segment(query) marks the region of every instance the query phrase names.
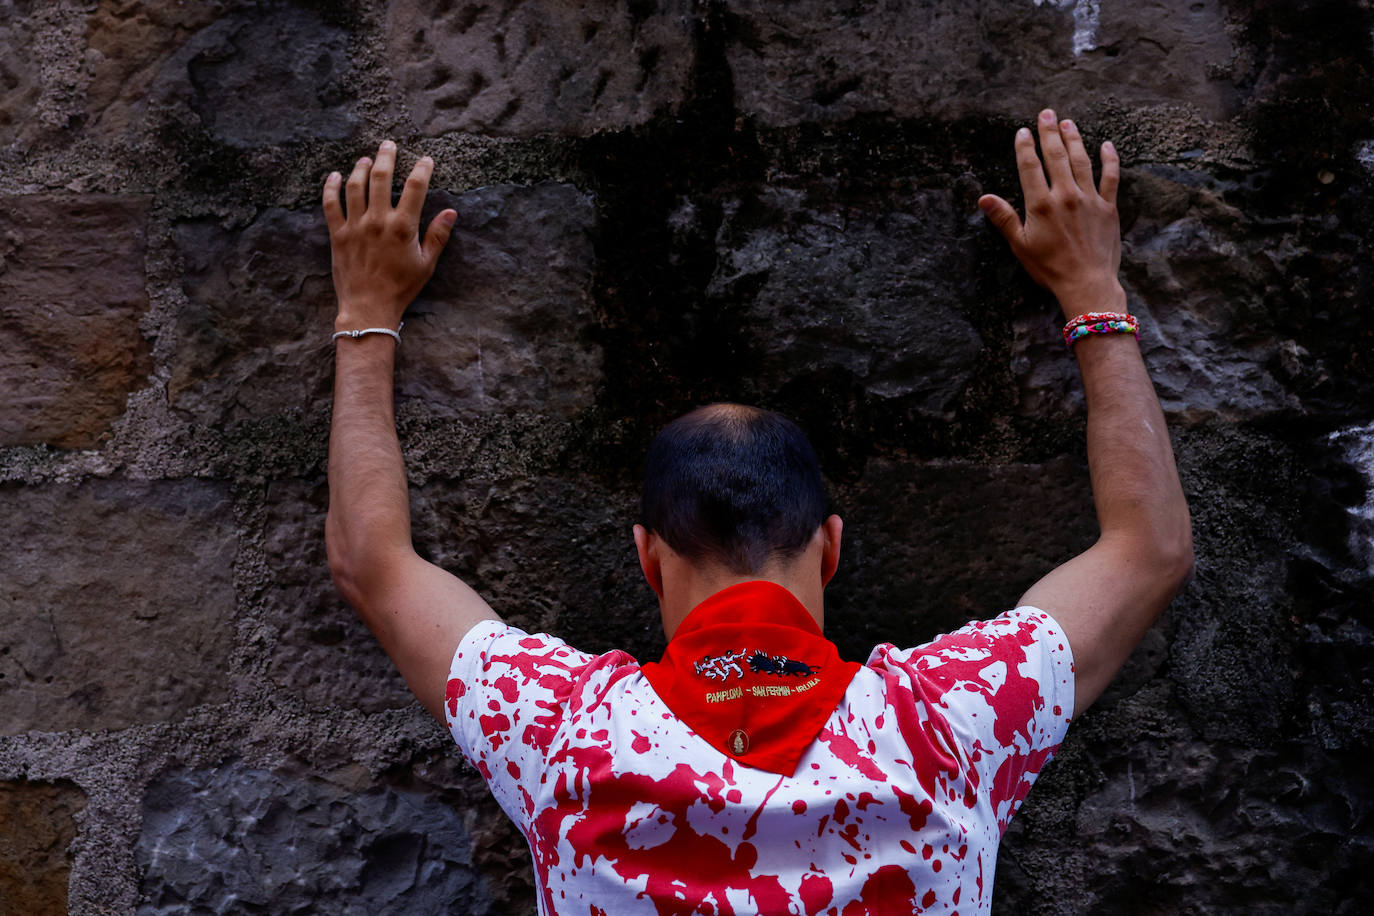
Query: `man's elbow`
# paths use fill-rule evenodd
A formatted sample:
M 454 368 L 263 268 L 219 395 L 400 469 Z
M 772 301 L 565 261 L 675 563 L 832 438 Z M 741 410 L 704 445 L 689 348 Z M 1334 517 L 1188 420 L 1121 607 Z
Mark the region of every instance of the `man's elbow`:
M 1151 583 L 1151 588 L 1167 602 L 1177 595 L 1192 578 L 1195 562 L 1190 520 L 1186 514 L 1173 523 L 1142 526 L 1133 531 L 1119 531 L 1104 535 L 1103 539 L 1117 545 L 1119 562 L 1126 562 L 1140 580 Z
M 1195 570 L 1195 559 L 1190 518 L 1185 511 L 1180 523 L 1168 535 L 1161 539 L 1158 561 L 1161 572 L 1171 586 L 1171 595 L 1178 595 L 1192 578 Z
M 347 536 L 343 523 L 331 512 L 326 518 L 325 539 L 328 567 L 335 586 L 342 598 L 354 608 L 361 608 L 365 601 L 365 585 L 369 578 L 367 558 Z
M 325 540 L 328 567 L 335 586 L 345 600 L 351 604 L 354 600 L 350 593 L 357 587 L 353 561 L 344 543 L 344 538 L 335 517 L 332 513 L 326 517 Z

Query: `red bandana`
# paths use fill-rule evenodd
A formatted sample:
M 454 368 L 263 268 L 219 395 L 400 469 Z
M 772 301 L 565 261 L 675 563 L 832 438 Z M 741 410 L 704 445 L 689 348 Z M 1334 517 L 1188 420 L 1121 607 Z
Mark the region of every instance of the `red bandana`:
M 646 663 L 641 669 L 655 691 L 678 717 L 711 745 L 735 760 L 759 769 L 791 777 L 800 758 L 834 710 L 860 665 L 842 659 L 803 605 L 784 587 L 768 581 L 749 581 L 719 591 L 693 609 L 678 628 L 660 663 Z

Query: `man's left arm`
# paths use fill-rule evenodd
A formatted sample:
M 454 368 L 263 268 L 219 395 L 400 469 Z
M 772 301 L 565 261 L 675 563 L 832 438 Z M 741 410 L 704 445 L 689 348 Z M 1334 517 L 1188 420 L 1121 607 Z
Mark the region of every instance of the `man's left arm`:
M 1045 575 L 1020 600 L 1048 612 L 1066 632 L 1074 659 L 1076 716 L 1098 697 L 1191 574 L 1193 558 L 1189 512 L 1175 465 L 1165 420 L 1135 339 L 1129 334 L 1093 334 L 1073 345 L 1082 376 L 1087 410 L 1086 444 L 1091 483 L 1101 534 L 1094 546 Z M 1026 208 L 1024 223 L 1006 200 L 987 194 L 978 201 L 1033 279 L 1055 294 L 1067 319 L 1097 311 L 1125 312 L 1127 299 L 1118 277 L 1121 247 L 1116 199 L 1120 161 L 1111 143 L 1102 144 L 1101 182 L 1094 183 L 1092 165 L 1077 126 L 1046 108 L 1037 123 L 1043 165 L 1030 130 L 1019 130 L 1014 145 Z
M 340 592 L 365 621 L 426 709 L 442 722 L 445 685 L 456 647 L 468 630 L 485 619 L 497 619 L 485 601 L 457 577 L 419 557 L 412 547 L 406 474 L 394 420 L 394 366 L 398 342 L 387 334 L 338 338 L 328 471 L 330 495 L 326 540 L 330 568 Z M 391 195 L 396 149 L 389 141 L 380 147 L 375 162 L 365 157 L 357 163 L 343 188 L 347 211 L 340 199 L 341 175 L 332 173 L 324 187 L 323 208 L 330 232 L 333 276 L 338 303 L 336 331 L 398 327 L 403 312 L 433 273 L 456 216 L 452 209 L 438 213 L 421 242 L 420 211 L 434 165 L 423 157 L 413 169 L 395 206 Z

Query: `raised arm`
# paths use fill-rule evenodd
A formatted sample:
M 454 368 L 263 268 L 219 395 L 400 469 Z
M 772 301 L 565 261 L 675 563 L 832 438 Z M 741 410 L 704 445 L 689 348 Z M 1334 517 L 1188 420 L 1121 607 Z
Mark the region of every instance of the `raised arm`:
M 426 709 L 443 722 L 443 699 L 449 665 L 461 637 L 480 620 L 496 617 L 484 600 L 453 575 L 421 559 L 412 548 L 406 471 L 395 429 L 393 405 L 394 365 L 398 342 L 387 334 L 376 333 L 336 339 L 335 388 L 329 454 L 330 505 L 325 529 L 330 570 L 341 593 L 365 621 Z M 435 216 L 422 242 L 419 233 L 420 213 L 433 165 L 427 157 L 415 164 L 396 206 L 391 203 L 396 146 L 383 142 L 375 161 L 363 157 L 346 182 L 346 212 L 340 197 L 341 175 L 331 173 L 324 187 L 323 207 L 330 234 L 334 285 L 338 302 L 336 331 L 398 327 L 402 314 L 432 274 L 457 214 L 448 209 Z
M 1137 644 L 1190 576 L 1193 561 L 1190 519 L 1173 458 L 1164 418 L 1134 337 L 1124 332 L 1083 337 L 1072 347 L 1081 371 L 1087 403 L 1087 456 L 1101 536 L 1091 548 L 1041 578 L 1020 600 L 1050 613 L 1066 631 L 1074 657 L 1076 677 L 1075 715 L 1085 710 L 1105 689 Z M 987 194 L 978 202 L 1033 278 L 1056 295 L 1067 320 L 1088 312 L 1126 312 L 1126 298 L 1119 281 L 1120 233 L 1116 202 L 1120 160 L 1110 142 L 1101 145 L 1101 184 L 1094 186 L 1091 161 L 1076 126 L 1047 110 L 1040 113 L 1038 128 L 1043 166 L 1030 131 L 1022 128 L 1014 143 L 1026 209 L 1024 224 L 1005 199 Z

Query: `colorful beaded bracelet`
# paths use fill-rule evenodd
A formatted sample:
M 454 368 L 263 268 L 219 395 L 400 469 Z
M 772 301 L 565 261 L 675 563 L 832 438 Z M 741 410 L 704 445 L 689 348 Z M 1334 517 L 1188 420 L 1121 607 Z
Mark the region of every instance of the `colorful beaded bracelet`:
M 1072 319 L 1064 326 L 1063 333 L 1066 346 L 1071 347 L 1078 340 L 1091 334 L 1124 333 L 1133 333 L 1139 340 L 1139 324 L 1136 317 L 1125 313 L 1105 312 L 1084 313 Z

